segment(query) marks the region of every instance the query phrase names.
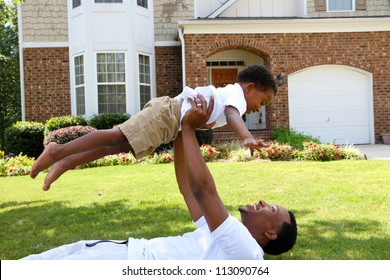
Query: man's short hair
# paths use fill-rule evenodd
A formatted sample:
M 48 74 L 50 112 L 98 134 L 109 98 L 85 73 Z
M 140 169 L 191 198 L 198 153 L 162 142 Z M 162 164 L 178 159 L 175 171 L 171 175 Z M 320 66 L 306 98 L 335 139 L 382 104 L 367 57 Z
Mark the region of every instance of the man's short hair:
M 297 230 L 297 226 L 294 214 L 288 210 L 290 217 L 291 223 L 284 222 L 280 228 L 277 233 L 277 237 L 275 240 L 271 240 L 265 245 L 263 249 L 265 253 L 272 255 L 277 255 L 286 252 L 291 249 L 294 245 L 296 241 L 298 232 Z

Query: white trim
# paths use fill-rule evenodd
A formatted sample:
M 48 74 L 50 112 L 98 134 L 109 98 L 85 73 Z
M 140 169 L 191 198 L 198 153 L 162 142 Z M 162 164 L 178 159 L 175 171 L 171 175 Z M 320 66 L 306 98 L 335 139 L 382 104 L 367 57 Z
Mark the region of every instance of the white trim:
M 21 104 L 21 120 L 25 122 L 25 100 L 24 79 L 24 73 L 23 52 L 23 27 L 22 22 L 23 24 L 22 17 L 22 11 L 21 7 L 22 3 L 18 3 L 17 7 L 18 21 L 19 51 L 19 61 L 20 69 L 19 67 L 20 73 L 20 84 Z
M 177 41 L 155 41 L 154 44 L 155 47 L 166 47 L 177 46 L 181 46 L 181 43 Z
M 194 0 L 194 19 L 195 19 L 199 17 L 199 0 Z
M 185 42 L 183 34 L 183 29 L 179 27 L 178 32 L 181 43 L 182 53 L 182 83 L 183 89 L 186 85 L 186 62 L 185 55 L 186 57 L 185 46 Z
M 248 19 L 243 20 L 239 19 L 219 20 L 204 20 L 178 21 L 179 29 L 183 29 L 183 34 L 266 34 L 289 33 L 306 33 L 351 32 L 363 32 L 386 31 L 390 31 L 390 17 L 380 17 L 376 18 L 351 18 L 297 19 Z
M 225 11 L 234 4 L 237 0 L 229 0 L 223 4 L 222 5 L 222 6 L 218 8 L 218 9 L 208 16 L 208 18 L 215 18 L 219 16 L 219 15 Z
M 24 42 L 22 46 L 24 47 L 22 48 L 47 48 L 64 47 L 69 47 L 69 42 Z

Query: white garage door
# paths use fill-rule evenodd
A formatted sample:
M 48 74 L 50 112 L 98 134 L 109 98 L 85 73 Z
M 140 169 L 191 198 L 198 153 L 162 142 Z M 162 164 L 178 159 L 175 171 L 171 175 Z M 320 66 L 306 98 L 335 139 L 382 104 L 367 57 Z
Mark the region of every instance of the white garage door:
M 297 131 L 317 137 L 324 143 L 349 144 L 364 144 L 373 143 L 372 90 L 372 75 L 350 67 L 344 67 L 332 65 L 326 65 L 309 68 L 291 75 L 288 78 L 288 89 L 289 109 L 290 127 Z

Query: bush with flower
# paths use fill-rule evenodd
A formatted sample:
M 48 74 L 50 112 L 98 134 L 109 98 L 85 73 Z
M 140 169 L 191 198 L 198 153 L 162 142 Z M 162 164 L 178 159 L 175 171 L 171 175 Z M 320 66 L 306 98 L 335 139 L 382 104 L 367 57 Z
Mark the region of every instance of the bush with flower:
M 49 143 L 54 142 L 58 144 L 64 144 L 71 141 L 90 133 L 97 130 L 94 128 L 90 126 L 70 126 L 68 127 L 62 128 L 49 133 L 44 139 L 44 146 L 48 145 Z
M 273 141 L 269 147 L 265 147 L 255 153 L 254 158 L 250 154 L 250 149 L 242 148 L 239 141 L 233 141 L 233 142 L 221 144 L 215 147 L 204 143 L 200 148 L 202 156 L 207 163 L 219 159 L 226 159 L 232 161 L 243 162 L 250 161 L 257 158 L 272 160 L 313 160 L 324 161 L 346 159 L 364 159 L 364 155 L 356 148 L 352 145 L 340 147 L 334 144 L 320 144 L 313 142 L 303 142 L 303 150 L 293 149 L 289 144 L 280 144 Z M 146 164 L 150 163 L 155 164 L 170 163 L 174 161 L 173 150 L 168 150 L 154 153 L 146 157 L 142 161 L 137 161 L 131 153 L 121 153 L 113 155 L 109 155 L 89 163 L 80 166 L 77 168 L 83 168 L 107 166 L 136 164 L 137 162 Z M 3 151 L 0 151 L 0 176 L 9 176 L 26 175 L 30 173 L 34 159 L 21 154 L 17 156 L 9 155 L 5 156 Z
M 34 159 L 25 155 L 20 154 L 16 156 L 9 155 L 11 156 L 4 156 L 0 158 L 0 176 L 15 176 L 26 175 L 30 173 Z
M 319 144 L 311 142 L 304 142 L 303 144 L 304 148 L 300 153 L 300 155 L 301 159 L 306 160 L 316 160 L 323 161 L 338 160 L 346 158 L 341 147 L 335 144 Z
M 156 164 L 169 163 L 173 162 L 174 158 L 173 159 L 173 154 L 172 150 L 167 150 L 169 151 L 157 152 L 159 153 L 154 153 L 146 157 L 144 160 L 145 163 L 151 163 Z
M 294 159 L 298 156 L 296 152 L 290 145 L 286 144 L 280 144 L 276 142 L 272 142 L 271 141 L 270 146 L 261 148 L 260 151 L 257 152 L 257 156 L 262 159 L 279 160 L 289 160 Z
M 220 154 L 216 147 L 206 144 L 202 144 L 200 148 L 203 159 L 207 162 L 210 162 L 216 160 L 219 156 Z
M 79 166 L 79 168 L 85 168 L 98 167 L 107 166 L 124 165 L 128 165 L 135 164 L 137 161 L 131 153 L 118 153 L 120 154 L 108 155 L 94 161 Z

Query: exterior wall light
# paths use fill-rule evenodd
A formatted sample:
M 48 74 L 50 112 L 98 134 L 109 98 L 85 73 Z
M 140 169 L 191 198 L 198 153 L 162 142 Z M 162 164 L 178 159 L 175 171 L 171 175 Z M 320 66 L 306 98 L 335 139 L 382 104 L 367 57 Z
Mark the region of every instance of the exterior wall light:
M 284 81 L 282 72 L 281 74 L 280 72 L 277 76 L 277 80 L 279 85 L 283 85 Z

